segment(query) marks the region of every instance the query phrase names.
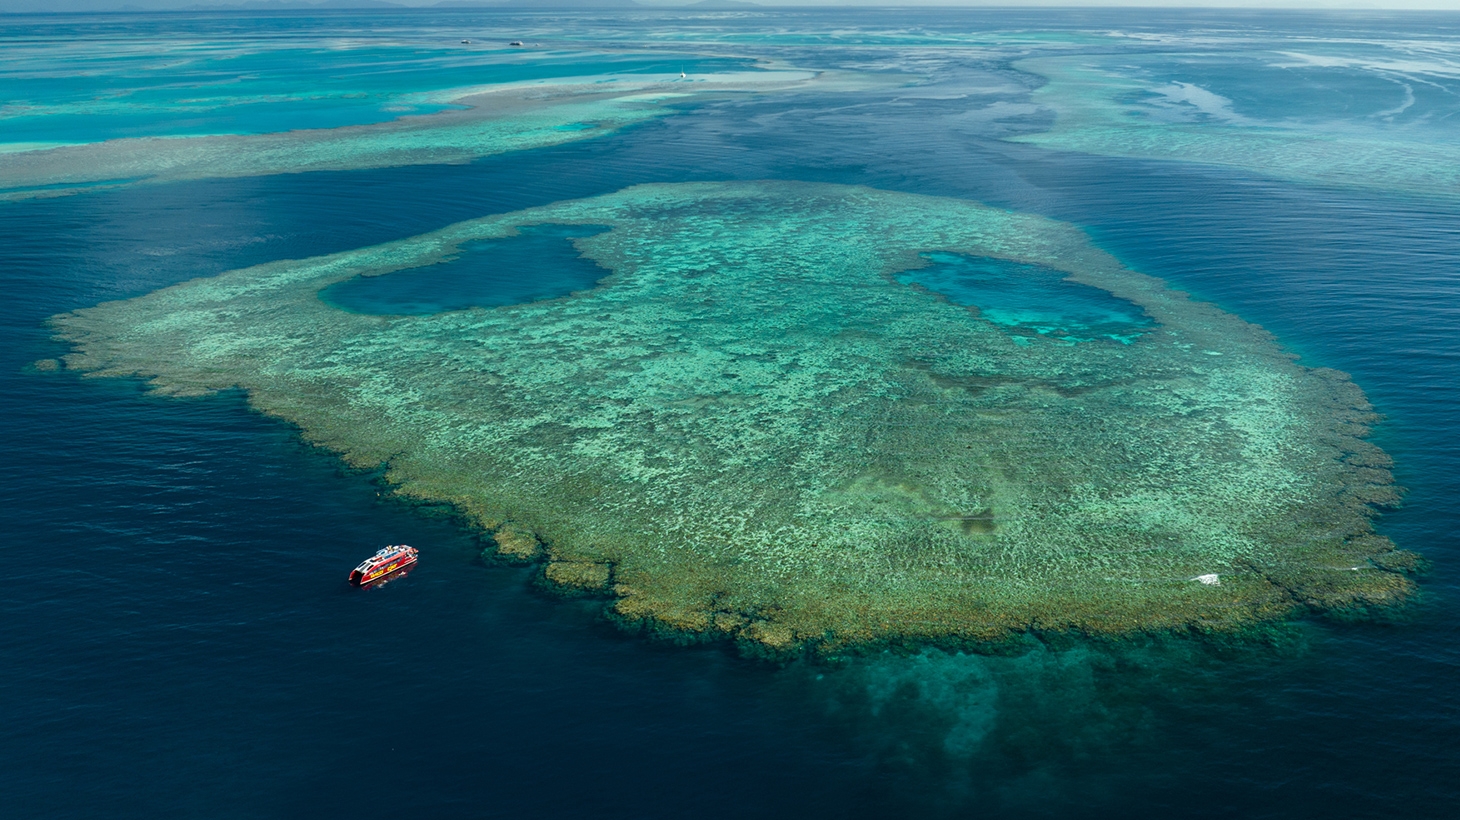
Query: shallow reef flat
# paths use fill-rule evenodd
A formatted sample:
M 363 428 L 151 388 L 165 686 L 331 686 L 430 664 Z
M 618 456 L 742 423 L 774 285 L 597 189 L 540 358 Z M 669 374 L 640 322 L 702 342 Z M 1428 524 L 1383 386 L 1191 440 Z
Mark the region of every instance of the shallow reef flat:
M 1387 455 L 1364 439 L 1375 414 L 1345 374 L 1300 366 L 1264 330 L 1124 267 L 1070 225 L 957 200 L 820 184 L 762 182 L 652 185 L 458 224 L 424 236 L 319 258 L 247 268 L 53 318 L 55 330 L 74 345 L 66 366 L 96 376 L 143 376 L 158 393 L 190 397 L 239 386 L 258 410 L 296 424 L 308 440 L 385 476 L 405 498 L 454 504 L 507 558 L 542 562 L 543 579 L 563 590 L 605 594 L 620 621 L 690 640 L 729 637 L 758 654 L 828 653 L 895 640 L 999 645 L 1029 632 L 1117 635 L 1140 631 L 1233 631 L 1315 610 L 1362 616 L 1400 602 L 1415 590 L 1406 572 L 1418 559 L 1371 531 L 1374 507 L 1396 502 Z M 466 242 L 512 239 L 520 227 L 552 223 L 608 228 L 571 241 L 606 274 L 592 289 L 527 304 L 406 316 L 365 315 L 332 307 L 319 292 L 357 276 L 408 275 L 434 263 L 449 265 Z M 1125 342 L 1015 332 L 898 274 L 951 255 L 1002 260 L 1137 306 L 1147 321 Z
M 1032 92 L 1032 101 L 1055 111 L 1055 125 L 1046 131 L 1009 138 L 1051 149 L 1110 156 L 1181 161 L 1227 166 L 1298 182 L 1401 192 L 1429 197 L 1460 197 L 1460 143 L 1443 131 L 1390 126 L 1375 117 L 1318 124 L 1291 119 L 1253 120 L 1226 112 L 1225 119 L 1182 122 L 1163 117 L 1158 107 L 1142 103 L 1142 97 L 1161 98 L 1153 90 L 1159 83 L 1126 76 L 1087 57 L 1048 57 L 1018 61 L 1016 68 L 1041 75 L 1049 82 Z
M 318 171 L 466 162 L 479 157 L 597 137 L 673 112 L 669 105 L 709 94 L 843 90 L 890 82 L 886 79 L 859 80 L 846 72 L 811 72 L 767 63 L 768 70 L 711 74 L 681 82 L 665 78 L 610 76 L 466 88 L 417 95 L 416 103 L 465 107 L 373 124 L 256 134 L 131 138 L 56 147 L 41 145 L 0 153 L 0 201 L 58 196 L 124 185 Z
M 264 134 L 134 138 L 0 155 L 0 201 L 64 195 L 104 187 L 198 179 L 470 161 L 476 157 L 551 145 L 603 134 L 668 112 L 648 100 L 624 99 L 609 95 L 535 93 L 536 100 L 519 91 L 502 93 L 489 100 L 477 98 L 474 109 L 403 118 L 382 124 Z

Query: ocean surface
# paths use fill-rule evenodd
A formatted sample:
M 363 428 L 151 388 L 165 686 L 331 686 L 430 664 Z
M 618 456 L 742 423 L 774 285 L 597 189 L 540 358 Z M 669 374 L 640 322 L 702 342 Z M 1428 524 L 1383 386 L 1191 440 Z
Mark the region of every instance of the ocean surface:
M 187 13 L 0 17 L 0 145 L 10 152 L 123 137 L 268 132 L 365 124 L 442 109 L 442 89 L 613 73 L 743 72 L 774 64 L 895 79 L 821 91 L 687 96 L 666 116 L 580 141 L 453 164 L 204 179 L 0 202 L 0 455 L 8 581 L 0 598 L 1 806 L 6 817 L 554 817 L 1448 817 L 1460 801 L 1460 512 L 1460 190 L 1414 163 L 1447 157 L 1460 115 L 1460 15 L 1108 11 L 471 12 Z M 42 364 L 67 352 L 44 324 L 50 316 L 248 265 L 370 246 L 473 218 L 654 182 L 763 179 L 823 181 L 970 199 L 1072 222 L 1121 261 L 1265 327 L 1306 364 L 1349 371 L 1385 418 L 1372 439 L 1393 456 L 1406 504 L 1382 516 L 1379 531 L 1432 562 L 1419 602 L 1386 621 L 1300 620 L 1259 643 L 1161 638 L 1049 647 L 1008 658 L 907 648 L 830 665 L 757 663 L 721 646 L 681 647 L 618 631 L 595 600 L 561 600 L 538 589 L 533 571 L 482 561 L 482 542 L 442 509 L 405 505 L 232 394 L 190 399 L 151 397 L 137 381 L 83 378 Z M 475 249 L 438 269 L 350 282 L 326 297 L 361 313 L 422 312 L 550 298 L 590 286 L 601 273 L 571 253 L 565 233 L 548 231 L 501 244 L 521 275 L 470 276 Z M 951 299 L 1001 299 L 1007 323 L 1056 334 L 1063 316 L 1089 314 L 1128 334 L 1147 321 L 1118 300 L 1004 288 L 1008 274 L 946 256 L 916 275 Z M 379 545 L 405 542 L 422 548 L 422 565 L 403 580 L 364 592 L 345 585 L 347 570 Z M 1114 89 L 1102 97 L 1059 90 L 1071 71 L 1093 71 Z M 1312 149 L 1373 158 L 1372 173 L 1352 173 Z M 504 47 L 518 38 L 543 46 L 527 57 Z

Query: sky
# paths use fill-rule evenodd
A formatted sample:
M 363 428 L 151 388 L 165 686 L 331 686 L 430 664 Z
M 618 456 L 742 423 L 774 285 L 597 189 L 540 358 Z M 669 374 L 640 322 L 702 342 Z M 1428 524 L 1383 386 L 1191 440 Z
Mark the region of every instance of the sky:
M 1460 0 L 754 0 L 763 6 L 957 6 L 980 7 L 1015 6 L 1074 6 L 1085 7 L 1108 6 L 1270 8 L 1417 10 L 1460 10 Z M 245 0 L 0 0 L 0 13 L 21 12 L 111 10 L 125 8 L 134 10 L 239 5 Z M 694 0 L 643 0 L 643 5 L 659 7 L 690 4 Z M 439 0 L 387 0 L 402 6 L 432 6 Z M 283 0 L 291 5 L 310 3 L 316 0 Z M 575 0 L 563 0 L 562 5 L 573 5 Z M 494 5 L 493 0 L 483 0 L 483 5 Z M 550 0 L 539 0 L 546 6 Z

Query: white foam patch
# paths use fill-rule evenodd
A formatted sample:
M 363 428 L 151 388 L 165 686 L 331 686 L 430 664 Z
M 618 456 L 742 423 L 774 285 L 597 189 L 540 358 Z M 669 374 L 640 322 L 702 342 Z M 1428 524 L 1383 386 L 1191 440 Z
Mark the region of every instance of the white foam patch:
M 1191 106 L 1201 113 L 1216 119 L 1233 124 L 1252 124 L 1251 120 L 1234 112 L 1231 100 L 1194 84 L 1177 81 L 1150 89 L 1170 102 Z

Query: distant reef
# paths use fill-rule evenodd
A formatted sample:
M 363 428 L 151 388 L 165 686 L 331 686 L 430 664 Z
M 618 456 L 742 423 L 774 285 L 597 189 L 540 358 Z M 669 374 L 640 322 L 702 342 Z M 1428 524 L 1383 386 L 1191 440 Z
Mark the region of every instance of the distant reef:
M 1163 631 L 1229 634 L 1313 611 L 1359 618 L 1386 611 L 1412 595 L 1417 557 L 1372 531 L 1375 509 L 1398 502 L 1387 455 L 1365 439 L 1376 417 L 1361 390 L 1339 371 L 1302 367 L 1262 329 L 1120 265 L 1071 225 L 958 200 L 831 185 L 761 182 L 652 185 L 458 224 L 431 234 L 320 258 L 269 263 L 54 317 L 54 330 L 74 346 L 65 366 L 95 376 L 142 376 L 158 394 L 190 397 L 240 387 L 258 411 L 293 422 L 306 439 L 386 478 L 404 498 L 455 505 L 504 559 L 539 563 L 543 582 L 566 592 L 602 595 L 619 623 L 684 640 L 734 639 L 750 654 L 786 657 L 906 641 L 1000 647 L 1030 634 L 1101 636 Z M 321 300 L 322 289 L 360 276 L 416 276 L 457 259 L 465 242 L 510 242 L 520 227 L 548 223 L 606 226 L 604 232 L 572 241 L 607 277 L 589 290 L 529 304 L 411 316 L 363 315 Z M 993 263 L 1135 306 L 1149 321 L 1125 340 L 1015 331 L 961 299 L 904 281 L 935 256 Z
M 370 9 L 473 8 L 541 8 L 545 9 L 604 8 L 659 10 L 694 9 L 699 10 L 729 10 L 766 8 L 761 4 L 740 0 L 702 0 L 690 3 L 640 3 L 633 0 L 445 0 L 432 4 L 412 4 L 389 2 L 385 0 L 238 0 L 218 2 L 191 2 L 185 0 L 81 0 L 16 0 L 12 8 L 0 9 L 0 13 L 71 12 L 133 12 L 185 10 L 192 11 L 289 11 Z
M 766 66 L 754 70 L 699 74 L 685 81 L 668 68 L 663 75 L 629 75 L 591 82 L 581 78 L 476 86 L 413 95 L 417 104 L 448 104 L 458 108 L 371 124 L 250 134 L 219 134 L 185 137 L 130 137 L 83 144 L 22 146 L 28 149 L 0 152 L 0 201 L 63 196 L 100 189 L 197 179 L 241 177 L 283 173 L 467 162 L 478 157 L 596 138 L 673 112 L 670 106 L 696 96 L 728 92 L 799 93 L 810 90 L 837 91 L 899 82 L 900 78 L 800 69 L 790 66 Z

